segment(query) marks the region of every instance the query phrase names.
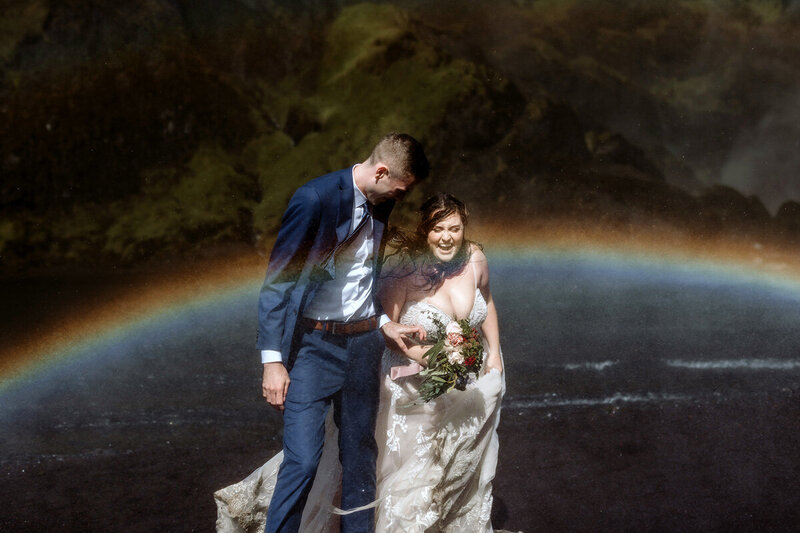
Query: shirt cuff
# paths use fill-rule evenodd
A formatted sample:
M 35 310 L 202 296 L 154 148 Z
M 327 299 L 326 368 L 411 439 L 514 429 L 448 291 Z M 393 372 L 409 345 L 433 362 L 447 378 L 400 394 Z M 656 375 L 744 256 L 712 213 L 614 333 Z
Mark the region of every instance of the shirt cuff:
M 378 319 L 378 325 L 379 329 L 381 328 L 389 322 L 391 321 L 387 314 L 382 314 Z
M 269 363 L 278 362 L 282 362 L 282 357 L 280 352 L 275 350 L 261 350 L 261 358 L 262 364 Z

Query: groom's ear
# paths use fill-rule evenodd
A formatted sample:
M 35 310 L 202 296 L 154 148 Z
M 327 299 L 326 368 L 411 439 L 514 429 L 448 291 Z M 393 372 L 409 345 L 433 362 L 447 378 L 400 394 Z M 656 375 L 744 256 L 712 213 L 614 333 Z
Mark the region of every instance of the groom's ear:
M 389 174 L 389 170 L 387 166 L 383 163 L 378 162 L 375 168 L 375 178 L 376 182 L 383 178 L 388 178 Z

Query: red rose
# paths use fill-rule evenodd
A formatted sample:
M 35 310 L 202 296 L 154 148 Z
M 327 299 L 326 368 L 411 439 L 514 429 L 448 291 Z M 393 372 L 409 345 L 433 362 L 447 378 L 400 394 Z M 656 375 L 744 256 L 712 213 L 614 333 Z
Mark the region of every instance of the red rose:
M 464 361 L 464 365 L 468 367 L 473 366 L 476 362 L 476 358 L 473 356 L 468 356 Z
M 451 346 L 455 347 L 459 346 L 464 343 L 465 339 L 462 334 L 454 333 L 448 333 L 447 336 L 448 341 Z

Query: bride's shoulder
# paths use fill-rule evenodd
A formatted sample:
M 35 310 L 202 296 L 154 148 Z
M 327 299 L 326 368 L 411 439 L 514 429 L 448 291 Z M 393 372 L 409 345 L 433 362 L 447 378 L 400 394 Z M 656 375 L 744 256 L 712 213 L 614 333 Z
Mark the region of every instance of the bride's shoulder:
M 471 241 L 469 243 L 471 256 L 486 259 L 486 257 L 483 251 L 483 246 L 477 242 Z
M 488 263 L 488 260 L 482 248 L 478 243 L 470 242 L 470 256 L 469 261 L 479 268 L 482 267 L 487 267 Z
M 489 271 L 488 260 L 481 246 L 475 243 L 470 243 L 470 258 L 469 260 L 473 267 L 478 280 L 478 285 L 483 287 L 488 279 Z

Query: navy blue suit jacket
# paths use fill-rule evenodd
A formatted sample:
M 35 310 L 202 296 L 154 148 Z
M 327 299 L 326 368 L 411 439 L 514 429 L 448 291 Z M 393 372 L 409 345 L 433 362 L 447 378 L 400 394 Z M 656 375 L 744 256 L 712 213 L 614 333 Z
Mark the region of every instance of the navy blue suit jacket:
M 272 250 L 264 283 L 260 292 L 257 349 L 279 350 L 287 368 L 291 366 L 298 319 L 322 282 L 336 277 L 334 258 L 337 246 L 347 238 L 352 220 L 354 196 L 352 168 L 346 168 L 317 178 L 303 185 L 294 193 L 283 216 L 277 238 Z M 374 289 L 377 283 L 385 225 L 395 202 L 389 201 L 376 206 L 373 211 L 374 239 Z M 373 293 L 376 310 L 381 309 Z

